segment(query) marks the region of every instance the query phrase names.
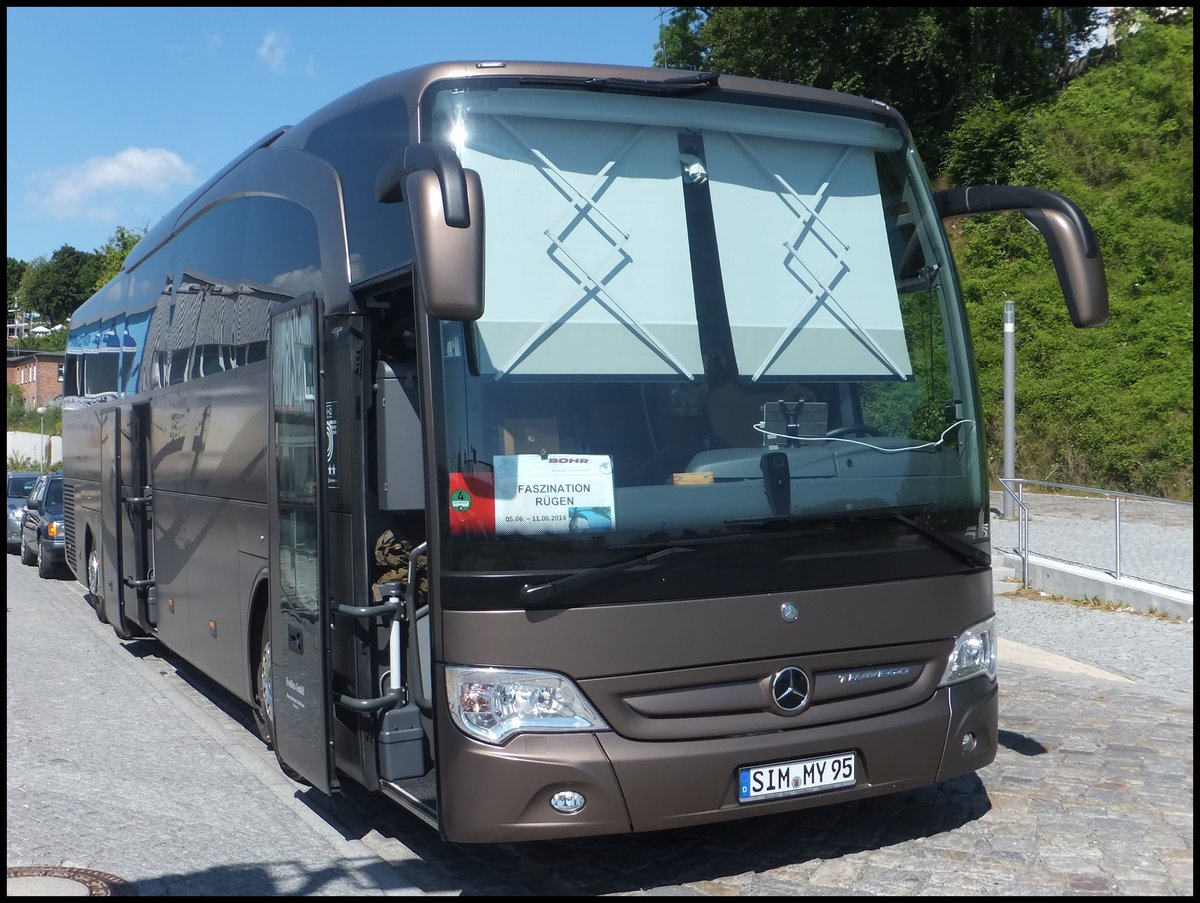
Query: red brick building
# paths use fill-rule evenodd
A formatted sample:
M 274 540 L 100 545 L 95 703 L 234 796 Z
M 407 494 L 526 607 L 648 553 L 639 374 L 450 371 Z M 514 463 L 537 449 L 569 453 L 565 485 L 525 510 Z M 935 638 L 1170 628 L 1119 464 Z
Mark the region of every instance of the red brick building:
M 26 409 L 31 410 L 60 398 L 62 391 L 62 375 L 66 352 L 40 351 L 22 351 L 15 353 L 10 347 L 7 359 L 7 380 L 9 384 L 20 386 L 25 399 Z

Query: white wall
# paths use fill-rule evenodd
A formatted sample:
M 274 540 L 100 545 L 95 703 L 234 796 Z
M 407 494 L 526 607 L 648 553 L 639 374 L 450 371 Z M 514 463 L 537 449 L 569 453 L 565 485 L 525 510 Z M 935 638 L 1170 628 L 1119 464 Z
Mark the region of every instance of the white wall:
M 18 456 L 25 459 L 41 460 L 46 448 L 42 445 L 43 437 L 36 433 L 9 431 L 7 435 L 7 448 L 6 459 Z M 49 441 L 50 447 L 48 463 L 54 464 L 62 461 L 62 438 L 58 436 L 47 437 Z

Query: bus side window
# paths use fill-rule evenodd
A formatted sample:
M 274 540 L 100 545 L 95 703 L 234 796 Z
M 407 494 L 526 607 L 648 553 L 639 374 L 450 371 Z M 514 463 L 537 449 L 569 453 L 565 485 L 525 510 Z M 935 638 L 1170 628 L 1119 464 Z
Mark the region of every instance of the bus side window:
M 242 365 L 265 359 L 268 322 L 271 308 L 311 292 L 319 301 L 325 295 L 317 226 L 312 212 L 298 203 L 276 197 L 254 197 L 246 200 L 247 216 L 244 253 L 240 280 L 229 340 L 232 344 L 231 355 L 235 365 Z
M 183 232 L 178 261 L 181 274 L 174 296 L 167 338 L 168 384 L 174 384 L 217 372 L 214 359 L 204 360 L 206 346 L 228 344 L 238 298 L 247 212 L 247 201 L 239 199 L 221 203 L 207 211 Z

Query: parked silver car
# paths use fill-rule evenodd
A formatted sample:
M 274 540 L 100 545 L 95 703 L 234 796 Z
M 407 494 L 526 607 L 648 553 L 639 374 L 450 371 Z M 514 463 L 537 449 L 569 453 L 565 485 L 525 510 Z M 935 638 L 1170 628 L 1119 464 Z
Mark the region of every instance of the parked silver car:
M 39 475 L 37 472 L 7 472 L 8 514 L 7 539 L 8 553 L 17 552 L 20 544 L 22 523 L 25 503 Z

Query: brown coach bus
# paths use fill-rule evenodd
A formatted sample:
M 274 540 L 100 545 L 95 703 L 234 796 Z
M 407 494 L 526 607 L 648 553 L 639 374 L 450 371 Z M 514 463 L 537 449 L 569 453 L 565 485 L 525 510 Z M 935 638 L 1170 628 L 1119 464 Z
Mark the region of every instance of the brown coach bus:
M 997 752 L 996 634 L 990 565 L 988 478 L 976 372 L 961 291 L 942 221 L 955 216 L 1018 209 L 1045 237 L 1075 326 L 1105 322 L 1108 292 L 1096 239 L 1082 211 L 1056 192 L 998 185 L 933 191 L 900 114 L 876 100 L 719 74 L 560 64 L 486 61 L 440 63 L 385 76 L 262 138 L 174 209 L 129 255 L 123 271 L 72 316 L 63 401 L 68 559 L 100 615 L 122 638 L 153 637 L 248 703 L 287 774 L 329 794 L 352 783 L 386 795 L 454 842 L 495 842 L 648 831 L 784 812 L 925 786 L 988 766 Z

